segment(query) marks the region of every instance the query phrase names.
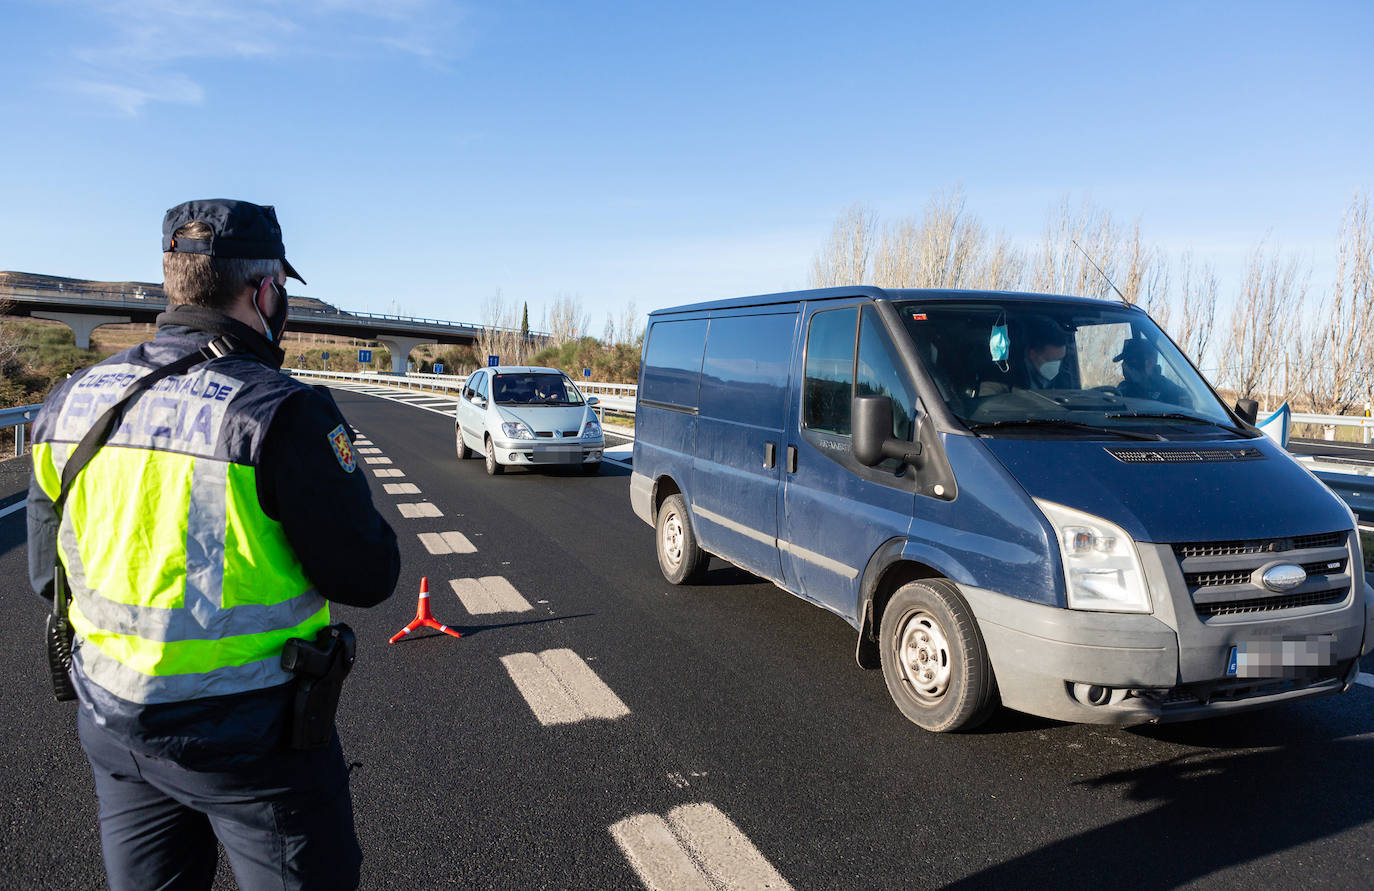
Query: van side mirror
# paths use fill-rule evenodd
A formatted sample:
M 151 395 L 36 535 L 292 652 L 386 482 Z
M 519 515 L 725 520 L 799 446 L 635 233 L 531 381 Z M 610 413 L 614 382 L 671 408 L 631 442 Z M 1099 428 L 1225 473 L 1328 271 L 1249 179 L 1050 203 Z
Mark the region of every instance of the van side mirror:
M 1258 412 L 1258 401 L 1251 399 L 1238 399 L 1234 406 L 1234 410 L 1239 417 L 1248 424 L 1252 425 L 1256 424 Z
M 894 458 L 903 463 L 915 466 L 922 451 L 921 443 L 892 438 L 893 420 L 893 407 L 891 398 L 887 396 L 868 395 L 854 398 L 851 406 L 852 429 L 852 450 L 857 461 L 866 466 L 875 466 L 886 458 Z

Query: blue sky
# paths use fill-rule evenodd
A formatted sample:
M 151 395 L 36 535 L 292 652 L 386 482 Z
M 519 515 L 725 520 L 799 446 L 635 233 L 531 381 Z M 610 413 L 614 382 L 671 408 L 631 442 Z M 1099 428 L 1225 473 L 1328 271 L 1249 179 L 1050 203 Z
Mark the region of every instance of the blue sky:
M 1244 253 L 1265 237 L 1311 261 L 1319 287 L 1332 273 L 1336 226 L 1354 190 L 1374 188 L 1374 3 L 999 4 L 991 3 L 450 3 L 437 0 L 180 0 L 8 0 L 0 10 L 0 268 L 102 279 L 161 280 L 158 241 L 163 210 L 187 198 L 230 196 L 277 205 L 291 259 L 311 283 L 298 291 L 353 309 L 475 320 L 492 294 L 530 303 L 532 322 L 558 294 L 580 296 L 598 334 L 607 313 L 804 286 L 811 258 L 846 205 L 863 201 L 887 218 L 919 213 L 931 192 L 959 184 L 984 224 L 1031 242 L 1060 198 L 1089 199 L 1123 220 L 1140 219 L 1145 239 L 1215 261 L 1225 290 L 1235 286 Z

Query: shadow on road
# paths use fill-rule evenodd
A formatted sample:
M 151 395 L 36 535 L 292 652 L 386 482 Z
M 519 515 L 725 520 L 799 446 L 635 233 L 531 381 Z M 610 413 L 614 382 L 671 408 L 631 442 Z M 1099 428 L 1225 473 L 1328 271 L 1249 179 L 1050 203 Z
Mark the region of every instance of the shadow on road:
M 1143 728 L 1131 732 L 1167 745 L 1204 748 L 1157 762 L 1103 774 L 1080 783 L 1093 789 L 1116 790 L 1125 801 L 1158 805 L 1147 812 L 1067 838 L 986 869 L 946 887 L 950 888 L 1104 886 L 1116 888 L 1163 888 L 1180 886 L 1224 870 L 1338 834 L 1374 820 L 1374 773 L 1369 768 L 1374 742 L 1362 737 L 1374 729 L 1374 715 L 1347 702 L 1340 709 L 1315 704 L 1218 720 Z M 1341 886 L 1358 881 L 1366 853 L 1352 851 L 1349 876 L 1313 876 L 1317 884 Z M 1256 752 L 1254 746 L 1274 746 Z

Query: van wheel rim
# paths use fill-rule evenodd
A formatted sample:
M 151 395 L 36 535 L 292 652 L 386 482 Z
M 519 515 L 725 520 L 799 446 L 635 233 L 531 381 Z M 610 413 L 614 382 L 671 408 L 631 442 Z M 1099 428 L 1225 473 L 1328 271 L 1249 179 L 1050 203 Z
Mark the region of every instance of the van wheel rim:
M 673 567 L 679 566 L 682 558 L 682 547 L 683 529 L 680 517 L 676 512 L 671 512 L 665 517 L 663 529 L 663 553 L 668 563 Z
M 907 617 L 898 636 L 897 659 L 904 680 L 916 698 L 925 702 L 938 701 L 947 691 L 952 671 L 949 643 L 940 625 L 930 613 L 922 610 L 914 612 Z

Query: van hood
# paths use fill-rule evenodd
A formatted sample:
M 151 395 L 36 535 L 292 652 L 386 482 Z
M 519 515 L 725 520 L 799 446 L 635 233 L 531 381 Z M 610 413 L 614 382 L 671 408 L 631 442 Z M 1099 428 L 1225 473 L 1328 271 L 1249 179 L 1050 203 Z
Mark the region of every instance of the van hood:
M 1124 528 L 1135 540 L 1156 543 L 1257 539 L 1329 532 L 1350 528 L 1351 520 L 1338 497 L 1268 438 L 1204 442 L 1054 441 L 987 437 L 981 440 L 1030 495 L 1100 516 Z M 1204 460 L 1160 460 L 1154 456 L 1178 452 L 1195 453 Z M 1259 457 L 1227 458 L 1216 453 L 1233 453 L 1252 449 Z
M 521 420 L 536 432 L 561 431 L 564 436 L 576 434 L 581 429 L 587 410 L 585 405 L 573 406 L 548 406 L 526 405 L 510 406 L 498 405 L 499 413 L 504 420 Z

